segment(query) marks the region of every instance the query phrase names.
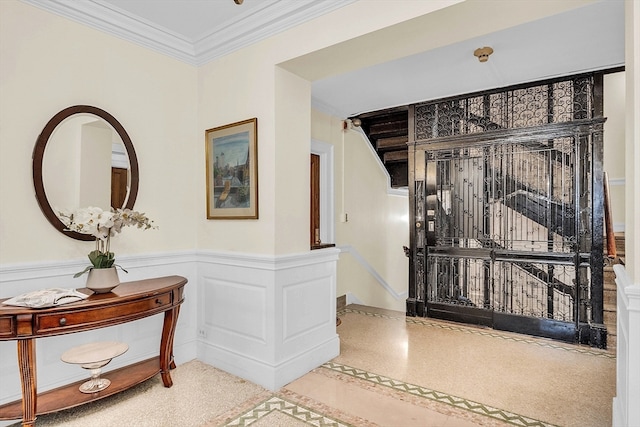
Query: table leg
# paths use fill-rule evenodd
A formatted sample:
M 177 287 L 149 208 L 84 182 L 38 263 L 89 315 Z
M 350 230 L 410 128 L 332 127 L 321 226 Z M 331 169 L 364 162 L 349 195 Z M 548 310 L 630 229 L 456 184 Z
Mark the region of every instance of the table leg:
M 171 387 L 173 384 L 170 373 L 171 369 L 175 368 L 175 364 L 173 358 L 173 345 L 174 337 L 179 311 L 179 305 L 165 312 L 160 349 L 160 366 L 163 383 L 165 387 Z
M 35 343 L 33 338 L 17 340 L 18 364 L 19 364 L 22 390 L 22 407 L 23 417 L 22 426 L 31 427 L 35 425 L 37 402 L 36 371 Z

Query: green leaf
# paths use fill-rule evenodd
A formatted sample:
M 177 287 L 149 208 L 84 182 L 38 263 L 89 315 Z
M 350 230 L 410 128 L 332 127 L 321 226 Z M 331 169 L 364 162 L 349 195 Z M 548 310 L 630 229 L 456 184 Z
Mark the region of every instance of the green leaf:
M 115 261 L 115 253 L 111 252 L 106 253 L 95 250 L 88 254 L 88 257 L 94 267 L 99 269 L 108 268 L 112 267 Z
M 114 264 L 115 266 L 119 268 L 124 272 L 128 274 L 128 271 L 121 266 L 122 265 Z
M 94 268 L 93 266 L 87 266 L 84 270 L 73 275 L 75 276 L 72 277 L 76 278 L 80 277 L 80 276 Z

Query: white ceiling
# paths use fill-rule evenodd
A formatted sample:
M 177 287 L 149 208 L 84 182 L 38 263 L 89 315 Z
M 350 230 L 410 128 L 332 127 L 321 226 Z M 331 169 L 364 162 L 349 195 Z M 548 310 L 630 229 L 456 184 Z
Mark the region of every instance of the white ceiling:
M 624 0 L 601 0 L 567 12 L 473 39 L 381 64 L 311 82 L 314 107 L 343 118 L 364 112 L 481 90 L 569 74 L 615 67 L 624 65 Z M 194 65 L 200 65 L 306 21 L 352 3 L 357 0 L 245 0 L 241 6 L 231 0 L 22 0 L 29 3 Z M 490 45 L 495 51 L 487 63 L 481 63 L 472 55 L 475 48 Z

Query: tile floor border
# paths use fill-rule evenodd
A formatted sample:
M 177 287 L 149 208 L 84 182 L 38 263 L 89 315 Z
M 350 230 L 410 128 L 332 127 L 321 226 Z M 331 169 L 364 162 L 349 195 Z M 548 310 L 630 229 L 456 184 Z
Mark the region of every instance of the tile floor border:
M 528 338 L 500 333 L 494 330 L 488 331 L 472 327 L 454 325 L 448 323 L 435 321 L 428 318 L 401 316 L 360 309 L 344 308 L 338 312 L 338 317 L 346 313 L 350 313 L 395 320 L 403 320 L 408 323 L 417 324 L 430 327 L 490 337 L 510 341 L 530 344 L 542 347 L 560 350 L 592 356 L 601 357 L 611 359 L 616 359 L 616 355 L 606 350 L 602 350 L 583 347 L 576 345 L 564 345 L 559 343 L 546 341 L 542 339 Z
M 327 362 L 321 366 L 326 369 L 393 389 L 399 391 L 469 411 L 475 414 L 482 415 L 502 421 L 518 426 L 527 427 L 554 427 L 554 424 L 549 423 L 524 416 L 452 395 L 445 393 L 429 389 L 428 388 L 379 375 L 367 371 L 333 362 Z
M 318 427 L 353 427 L 352 425 L 332 418 L 293 402 L 287 400 L 275 395 L 273 396 L 236 418 L 223 425 L 226 427 L 241 427 L 248 426 L 275 411 L 283 413 L 310 425 Z

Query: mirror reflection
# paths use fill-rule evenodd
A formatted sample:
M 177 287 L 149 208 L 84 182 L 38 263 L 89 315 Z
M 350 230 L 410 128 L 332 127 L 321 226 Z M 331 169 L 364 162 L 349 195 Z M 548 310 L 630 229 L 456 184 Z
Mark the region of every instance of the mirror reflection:
M 54 211 L 73 209 L 80 207 L 95 206 L 107 210 L 111 207 L 124 207 L 130 188 L 130 167 L 125 147 L 118 133 L 104 120 L 91 114 L 77 114 L 65 120 L 57 126 L 48 141 L 44 156 L 42 168 L 44 187 L 48 199 Z
M 67 230 L 58 215 L 58 211 L 70 211 L 80 208 L 94 206 L 107 210 L 111 207 L 133 209 L 138 189 L 138 165 L 134 147 L 128 134 L 119 122 L 108 112 L 93 106 L 79 105 L 63 109 L 49 120 L 36 141 L 33 154 L 33 179 L 37 201 L 43 213 L 50 223 L 61 233 L 78 240 L 93 240 L 92 236 Z

